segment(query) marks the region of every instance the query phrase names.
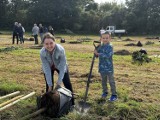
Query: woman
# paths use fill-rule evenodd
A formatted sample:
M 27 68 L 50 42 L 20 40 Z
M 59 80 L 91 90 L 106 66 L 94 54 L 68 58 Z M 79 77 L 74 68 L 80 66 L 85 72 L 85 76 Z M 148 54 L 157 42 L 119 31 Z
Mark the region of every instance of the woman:
M 73 92 L 72 86 L 70 80 L 68 68 L 66 60 L 65 51 L 63 47 L 59 44 L 57 44 L 56 45 L 54 36 L 50 33 L 46 33 L 43 38 L 43 47 L 40 52 L 40 55 L 42 63 L 42 68 L 43 70 L 46 83 L 46 92 L 53 90 L 54 83 L 53 78 L 54 80 L 54 71 L 57 71 L 58 73 L 58 82 L 57 80 L 56 85 L 55 89 L 61 86 L 62 80 L 64 85 L 64 86 L 72 92 Z M 72 99 L 72 103 L 74 106 L 74 99 Z

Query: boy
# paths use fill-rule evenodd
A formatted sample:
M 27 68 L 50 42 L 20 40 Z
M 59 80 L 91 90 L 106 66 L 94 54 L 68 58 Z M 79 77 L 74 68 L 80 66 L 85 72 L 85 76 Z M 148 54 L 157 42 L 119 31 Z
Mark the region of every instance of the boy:
M 94 52 L 97 57 L 99 57 L 99 72 L 101 76 L 102 82 L 103 93 L 102 94 L 102 98 L 106 98 L 108 94 L 107 81 L 108 78 L 109 82 L 112 94 L 109 100 L 112 101 L 113 101 L 117 100 L 117 96 L 115 83 L 114 78 L 114 74 L 112 57 L 113 53 L 113 48 L 111 44 L 110 45 L 111 38 L 110 34 L 107 32 L 101 34 L 101 39 L 100 37 L 101 44 L 97 51 L 96 49 Z

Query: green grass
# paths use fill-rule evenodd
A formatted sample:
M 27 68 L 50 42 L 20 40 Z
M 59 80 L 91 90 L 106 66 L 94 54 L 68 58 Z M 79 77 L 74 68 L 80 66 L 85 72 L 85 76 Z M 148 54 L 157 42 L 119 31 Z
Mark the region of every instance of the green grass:
M 160 120 L 160 103 L 159 105 L 160 97 L 160 82 L 159 84 L 160 76 L 160 58 L 154 57 L 150 58 L 153 60 L 149 63 L 144 63 L 143 65 L 133 64 L 131 55 L 113 55 L 114 69 L 114 74 L 118 95 L 118 100 L 112 103 L 107 100 L 111 95 L 110 91 L 105 103 L 100 103 L 104 101 L 101 98 L 102 89 L 101 84 L 101 80 L 100 76 L 98 72 L 98 59 L 96 59 L 94 64 L 92 81 L 90 85 L 87 102 L 91 104 L 91 107 L 87 114 L 80 114 L 76 112 L 71 112 L 67 115 L 59 119 L 64 120 L 121 120 Z M 0 52 L 0 90 L 3 91 L 0 95 L 7 94 L 19 90 L 24 94 L 28 94 L 29 92 L 36 91 L 38 96 L 42 92 L 40 91 L 45 90 L 45 84 L 43 74 L 41 74 L 41 64 L 39 54 L 40 49 L 31 49 L 30 47 L 34 45 L 34 41 L 25 41 L 25 45 L 11 45 L 11 36 L 7 35 L 0 35 L 3 39 L 0 44 L 2 49 L 7 47 L 14 46 L 20 49 L 4 52 Z M 71 81 L 73 86 L 74 92 L 80 96 L 76 100 L 76 102 L 81 101 L 84 97 L 84 95 L 86 88 L 87 75 L 89 71 L 93 55 L 94 48 L 93 44 L 93 40 L 98 40 L 100 36 L 88 35 L 87 36 L 79 35 L 72 36 L 59 34 L 58 36 L 65 38 L 67 42 L 61 45 L 65 48 L 68 62 L 69 66 Z M 19 103 L 6 110 L 2 113 L 0 115 L 3 120 L 16 120 L 26 115 L 36 111 L 36 95 Z M 117 38 L 113 39 L 112 43 L 114 47 L 114 52 L 125 49 L 132 53 L 133 51 L 140 50 L 140 47 L 133 46 L 129 47 L 123 45 L 130 43 L 137 43 L 139 39 L 142 43 L 146 43 L 148 40 L 143 37 L 136 36 L 130 38 L 136 41 L 124 41 L 122 40 L 128 38 L 123 36 L 121 41 Z M 153 41 L 156 42 L 152 45 L 144 45 L 147 51 L 149 56 L 156 55 L 160 55 L 159 47 L 160 43 L 157 41 Z M 85 38 L 89 39 L 89 42 L 84 42 L 81 44 L 69 44 L 69 41 L 77 41 L 77 39 L 83 39 Z M 47 120 L 48 118 L 40 115 L 30 120 L 38 120 L 42 119 Z M 57 74 L 55 77 L 55 83 L 57 78 Z M 25 37 L 29 37 L 28 33 Z M 55 40 L 59 43 L 59 39 Z M 1 104 L 4 101 L 0 101 Z M 108 84 L 109 90 L 110 88 Z
M 66 58 L 73 59 L 85 59 L 90 60 L 92 58 L 93 54 L 89 53 L 83 53 L 77 52 L 71 51 L 73 52 L 67 52 L 66 56 L 68 57 Z
M 10 93 L 16 91 L 22 91 L 26 90 L 26 87 L 25 86 L 14 82 L 15 81 L 11 82 L 6 82 L 2 81 L 4 82 L 0 82 L 0 87 L 1 93 L 3 90 L 3 93 L 7 94 L 5 93 Z

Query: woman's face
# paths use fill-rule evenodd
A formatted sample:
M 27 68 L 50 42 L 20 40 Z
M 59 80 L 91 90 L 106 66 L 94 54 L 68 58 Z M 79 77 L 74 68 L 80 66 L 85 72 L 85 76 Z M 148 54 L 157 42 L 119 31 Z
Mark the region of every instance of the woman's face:
M 54 47 L 55 49 L 55 42 L 50 38 L 46 38 L 44 41 L 44 45 L 45 49 L 46 49 L 50 52 L 53 51 Z

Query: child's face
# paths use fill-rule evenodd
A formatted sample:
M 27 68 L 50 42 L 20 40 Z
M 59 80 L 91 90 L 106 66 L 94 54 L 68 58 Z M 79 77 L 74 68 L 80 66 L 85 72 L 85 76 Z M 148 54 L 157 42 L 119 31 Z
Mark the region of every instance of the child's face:
M 102 34 L 101 38 L 101 42 L 105 44 L 109 43 L 111 39 L 110 40 L 110 35 L 108 34 Z

